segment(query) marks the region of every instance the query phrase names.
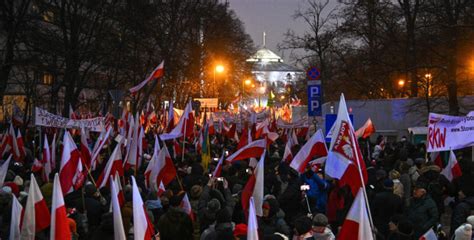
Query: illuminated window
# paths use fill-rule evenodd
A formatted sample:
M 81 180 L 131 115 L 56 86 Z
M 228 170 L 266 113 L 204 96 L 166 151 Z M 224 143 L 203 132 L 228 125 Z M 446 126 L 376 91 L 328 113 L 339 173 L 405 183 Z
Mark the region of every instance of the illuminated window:
M 43 79 L 42 80 L 43 84 L 48 85 L 52 85 L 53 83 L 53 78 L 52 74 L 48 73 L 44 73 L 43 75 Z

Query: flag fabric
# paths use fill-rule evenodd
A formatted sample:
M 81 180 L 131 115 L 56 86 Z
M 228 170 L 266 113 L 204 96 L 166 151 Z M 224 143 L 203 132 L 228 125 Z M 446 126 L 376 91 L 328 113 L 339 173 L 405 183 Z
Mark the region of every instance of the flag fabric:
M 17 138 L 12 124 L 10 124 L 9 133 L 9 143 L 11 147 L 11 154 L 12 154 L 15 161 L 22 161 L 21 156 L 20 150 L 18 146 Z
M 264 167 L 265 151 L 264 151 L 254 171 L 254 173 L 249 179 L 242 192 L 241 200 L 242 204 L 242 208 L 244 209 L 244 212 L 249 209 L 249 199 L 252 197 L 255 204 L 255 212 L 257 216 L 263 216 L 263 208 L 262 210 L 264 191 Z
M 63 239 L 71 239 L 71 233 L 68 222 L 66 213 L 66 209 L 63 196 L 59 178 L 58 174 L 56 172 L 54 179 L 53 192 L 52 194 L 51 217 L 50 240 Z
M 80 182 L 84 176 L 82 176 L 82 164 L 80 160 L 80 153 L 69 132 L 70 131 L 64 131 L 63 144 L 63 149 L 61 158 L 61 162 L 59 174 L 62 188 L 64 194 L 70 193 L 74 190 L 74 186 Z
M 247 124 L 243 129 L 237 146 L 237 150 L 241 149 L 247 145 L 251 140 L 249 138 L 249 130 L 247 126 Z
M 157 190 L 158 188 L 158 183 L 163 182 L 164 185 L 168 185 L 176 176 L 177 173 L 173 163 L 166 146 L 163 146 L 157 155 L 152 156 L 152 159 L 149 164 L 145 172 L 145 179 L 148 184 L 149 188 Z
M 22 205 L 19 202 L 14 194 L 12 194 L 12 205 L 11 214 L 10 227 L 10 231 L 9 240 L 15 240 L 20 239 L 20 229 L 21 217 L 23 209 Z
M 308 164 L 312 159 L 324 157 L 328 155 L 328 151 L 326 147 L 325 140 L 321 129 L 319 129 L 305 144 L 294 157 L 289 166 L 294 169 L 300 173 L 304 173 Z
M 173 128 L 174 130 L 174 112 L 173 103 L 171 100 L 169 103 L 168 118 L 166 125 L 166 132 L 168 133 L 172 131 Z
M 22 162 L 26 155 L 24 144 L 24 141 L 22 135 L 21 136 L 21 132 L 18 128 L 18 131 L 17 138 L 16 138 L 18 150 L 20 154 L 20 155 L 21 160 Z
M 192 107 L 192 103 L 193 102 L 189 101 L 185 108 L 185 109 L 176 126 L 169 133 L 165 133 L 160 135 L 161 140 L 167 140 L 174 139 L 178 138 L 182 136 L 187 137 L 187 138 L 193 136 L 194 122 L 194 117 Z
M 249 158 L 261 156 L 264 151 L 266 148 L 266 142 L 265 138 L 260 140 L 254 141 L 250 143 L 241 149 L 238 150 L 228 157 L 227 156 L 226 161 L 231 162 L 232 162 Z
M 114 150 L 111 155 L 106 165 L 101 174 L 96 182 L 96 185 L 98 189 L 99 189 L 107 185 L 107 181 L 110 177 L 114 177 L 116 173 L 120 176 L 124 176 L 124 171 L 122 165 L 121 143 L 120 143 L 116 145 Z
M 453 151 L 451 149 L 450 154 L 450 155 L 448 163 L 445 168 L 441 171 L 441 174 L 445 176 L 449 181 L 451 181 L 456 178 L 460 177 L 462 174 L 460 167 L 456 159 L 456 157 Z
M 150 82 L 155 79 L 161 78 L 164 74 L 164 61 L 162 61 L 152 72 L 145 80 L 141 82 L 137 85 L 129 89 L 129 91 L 133 94 L 134 94 L 140 90 L 142 88 L 149 82 Z
M 219 159 L 215 169 L 214 170 L 212 175 L 215 179 L 216 178 L 221 176 L 223 160 L 224 160 L 224 152 Z
M 364 138 L 364 139 L 369 137 L 374 133 L 376 132 L 375 127 L 372 122 L 370 118 L 368 118 L 368 119 L 362 127 L 358 129 L 355 133 L 356 138 Z
M 118 196 L 119 195 L 117 187 L 112 177 L 110 177 L 111 195 L 111 204 L 113 216 L 114 236 L 114 240 L 126 240 L 126 237 L 122 221 L 121 208 L 121 207 Z
M 90 168 L 91 164 L 91 152 L 89 146 L 88 147 L 87 135 L 84 129 L 85 128 L 81 128 L 81 138 L 80 147 L 81 157 L 83 162 L 87 168 Z
M 4 183 L 8 170 L 11 158 L 12 158 L 12 156 L 11 154 L 5 162 L 4 162 L 0 168 L 0 187 L 2 187 Z
M 49 182 L 49 176 L 52 171 L 51 162 L 51 152 L 46 134 L 45 133 L 44 139 L 42 156 L 43 172 L 43 179 L 45 182 Z
M 56 133 L 54 133 L 53 138 L 51 145 L 51 168 L 52 170 L 56 169 Z
M 149 220 L 143 202 L 134 176 L 131 176 L 132 180 L 133 204 L 133 226 L 134 240 L 151 240 L 152 236 L 154 235 L 154 231 L 153 226 Z
M 438 240 L 438 238 L 433 229 L 434 228 L 430 228 L 430 230 L 429 230 L 418 239 L 420 240 Z
M 103 132 L 101 134 L 97 140 L 96 144 L 94 147 L 91 159 L 90 161 L 92 170 L 95 170 L 96 166 L 97 165 L 96 160 L 104 146 L 108 139 L 113 129 L 114 128 L 109 127 L 105 133 L 104 135 Z
M 252 196 L 249 200 L 249 211 L 248 215 L 247 232 L 247 240 L 257 240 L 259 239 L 258 230 L 258 223 L 256 215 L 255 205 L 253 197 Z
M 180 205 L 180 207 L 190 218 L 193 222 L 195 219 L 194 214 L 192 210 L 191 206 L 187 193 L 185 193 Z
M 35 233 L 43 230 L 50 226 L 50 222 L 51 216 L 45 201 L 39 187 L 33 174 L 31 174 L 30 187 L 28 192 L 28 196 L 27 201 L 25 208 L 22 222 L 21 227 L 21 239 L 34 240 L 35 238 Z
M 162 197 L 161 196 L 166 190 L 164 186 L 162 181 L 160 181 L 160 184 L 158 188 L 157 195 L 158 197 Z
M 367 171 L 356 138 L 355 140 L 354 132 L 347 110 L 344 95 L 341 94 L 337 118 L 334 124 L 331 140 L 331 144 L 329 150 L 325 167 L 325 173 L 334 178 L 339 179 L 341 185 L 347 185 L 351 188 L 353 195 L 356 195 L 358 190 L 363 184 L 362 180 L 367 183 Z
M 345 219 L 343 223 L 339 234 L 338 239 L 351 240 L 372 240 L 373 238 L 372 232 L 368 216 L 368 212 L 364 192 L 363 194 L 364 189 L 360 188 Z
M 203 137 L 201 147 L 201 164 L 204 170 L 206 171 L 208 168 L 211 157 L 210 143 L 209 140 L 209 126 L 207 122 L 204 126 L 203 131 Z

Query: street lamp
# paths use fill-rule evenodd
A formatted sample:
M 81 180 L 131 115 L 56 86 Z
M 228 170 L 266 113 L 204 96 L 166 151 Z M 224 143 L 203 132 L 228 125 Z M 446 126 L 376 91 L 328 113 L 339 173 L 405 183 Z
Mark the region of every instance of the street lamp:
M 213 76 L 214 88 L 218 99 L 219 95 L 216 83 L 216 72 L 219 73 L 223 73 L 225 70 L 224 66 L 220 64 L 219 64 L 215 66 L 213 73 L 214 73 Z
M 427 73 L 426 72 L 425 77 L 427 81 L 427 92 L 429 97 L 431 97 L 432 93 L 431 80 L 432 82 L 432 75 L 431 73 Z
M 398 86 L 401 88 L 403 88 L 405 84 L 405 80 L 404 79 L 400 79 L 398 82 Z
M 261 86 L 260 88 L 259 86 L 259 90 L 258 88 L 259 92 L 258 99 L 259 107 L 261 107 L 261 94 L 262 96 L 265 92 L 266 91 L 266 87 L 265 86 Z

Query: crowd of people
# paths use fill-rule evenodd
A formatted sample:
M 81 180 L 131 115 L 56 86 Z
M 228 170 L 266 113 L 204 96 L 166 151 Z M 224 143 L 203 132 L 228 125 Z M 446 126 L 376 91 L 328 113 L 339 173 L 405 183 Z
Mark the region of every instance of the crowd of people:
M 463 240 L 472 239 L 472 227 L 474 223 L 474 177 L 471 172 L 471 156 L 469 151 L 459 151 L 457 157 L 462 170 L 462 176 L 450 181 L 441 173 L 442 169 L 430 160 L 423 144 L 413 145 L 405 137 L 395 142 L 386 142 L 381 136 L 367 148 L 368 140 L 359 141 L 366 162 L 368 179 L 366 187 L 371 216 L 374 225 L 373 232 L 376 239 L 399 240 L 418 239 L 432 228 L 439 238 Z M 197 153 L 193 142 L 186 142 L 183 154 L 174 152 L 174 141 L 161 142 L 161 146 L 166 147 L 170 150 L 178 176 L 168 185 L 163 193 L 150 190 L 145 183 L 144 172 L 152 154 L 155 139 L 153 133 L 149 131 L 146 135 L 147 145 L 144 149 L 143 164 L 139 169 L 128 169 L 121 179 L 125 203 L 121 209 L 124 229 L 129 239 L 133 239 L 133 213 L 131 175 L 135 176 L 149 218 L 155 229 L 156 237 L 162 239 L 199 239 L 203 240 L 246 239 L 247 233 L 248 213 L 242 209 L 241 195 L 247 182 L 253 172 L 248 159 L 223 165 L 220 178 L 212 176 L 218 158 L 224 150 L 235 151 L 237 144 L 236 140 L 217 134 L 211 136 L 211 162 L 206 170 L 201 163 L 201 155 Z M 286 142 L 280 137 L 267 148 L 265 156 L 263 214 L 257 218 L 260 239 L 304 239 L 327 240 L 336 239 L 354 198 L 349 186 L 341 186 L 337 179 L 332 179 L 324 173 L 324 165 L 309 165 L 304 173 L 300 174 L 289 166 L 288 162 L 282 160 Z M 99 189 L 94 184 L 102 171 L 116 143 L 112 141 L 100 153 L 98 167 L 90 174 L 82 187 L 64 196 L 72 239 L 114 239 L 113 217 L 110 211 L 110 190 L 107 186 Z M 27 132 L 25 138 L 26 157 L 21 161 L 12 161 L 0 191 L 0 239 L 9 239 L 12 199 L 12 195 L 16 196 L 22 205 L 26 204 L 31 171 L 35 156 L 41 156 L 41 147 L 35 146 L 34 131 Z M 38 173 L 34 174 L 48 206 L 51 206 L 54 171 L 47 182 L 42 180 Z M 193 214 L 186 213 L 181 206 L 185 193 L 189 198 Z M 37 239 L 49 239 L 49 230 L 44 230 L 35 234 Z M 440 227 L 444 215 L 452 218 L 447 221 L 450 231 L 446 226 Z M 305 142 L 305 136 L 298 138 L 300 144 Z M 59 149 L 56 153 L 56 160 L 61 158 Z M 294 146 L 293 152 L 297 152 L 301 145 Z M 75 136 L 78 144 L 81 136 Z M 3 157 L 0 166 L 8 156 Z

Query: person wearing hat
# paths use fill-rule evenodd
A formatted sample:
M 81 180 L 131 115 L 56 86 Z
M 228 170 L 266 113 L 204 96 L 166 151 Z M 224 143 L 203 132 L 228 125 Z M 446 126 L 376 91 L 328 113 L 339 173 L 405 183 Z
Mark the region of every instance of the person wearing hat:
M 423 181 L 417 181 L 413 192 L 413 196 L 410 202 L 410 205 L 406 212 L 406 216 L 408 220 L 412 224 L 414 231 L 414 237 L 418 239 L 422 235 L 431 228 L 438 222 L 439 218 L 438 210 L 436 204 L 433 200 L 427 193 L 427 183 Z
M 263 215 L 259 222 L 259 226 L 264 236 L 269 236 L 277 232 L 287 235 L 291 234 L 290 233 L 290 229 L 285 220 L 284 219 L 285 213 L 280 209 L 279 204 L 277 200 L 272 198 L 268 198 L 270 199 L 265 200 L 262 206 Z
M 243 223 L 241 223 L 236 225 L 235 226 L 233 232 L 234 238 L 237 240 L 246 239 L 247 235 L 247 225 Z
M 193 239 L 193 224 L 191 219 L 189 215 L 183 211 L 180 205 L 184 196 L 183 191 L 182 193 L 175 195 L 171 197 L 169 202 L 170 206 L 167 212 L 161 216 L 158 222 L 158 229 L 160 236 L 161 240 L 187 239 Z
M 458 192 L 458 196 L 459 202 L 454 206 L 451 219 L 451 235 L 453 235 L 455 230 L 462 224 L 465 223 L 466 218 L 470 216 L 473 209 L 474 211 L 474 179 L 464 179 L 460 184 L 460 191 Z
M 314 240 L 335 240 L 335 237 L 332 231 L 328 226 L 328 219 L 324 214 L 318 213 L 320 214 L 316 214 L 313 218 L 312 227 L 313 236 Z
M 403 217 L 404 216 L 398 215 L 394 215 L 396 216 L 393 216 L 389 223 L 389 227 L 390 231 L 388 237 L 385 239 L 390 240 L 415 240 L 414 235 L 412 224 Z
M 383 181 L 383 190 L 375 195 L 372 206 L 372 214 L 374 221 L 375 226 L 380 233 L 384 236 L 387 236 L 389 230 L 388 225 L 391 217 L 398 213 L 403 213 L 403 202 L 401 198 L 397 195 L 393 193 L 393 189 L 394 183 L 389 177 Z
M 302 216 L 298 218 L 297 218 L 294 223 L 295 227 L 294 228 L 294 233 L 293 240 L 311 240 L 313 239 L 312 230 L 312 220 L 306 216 Z

